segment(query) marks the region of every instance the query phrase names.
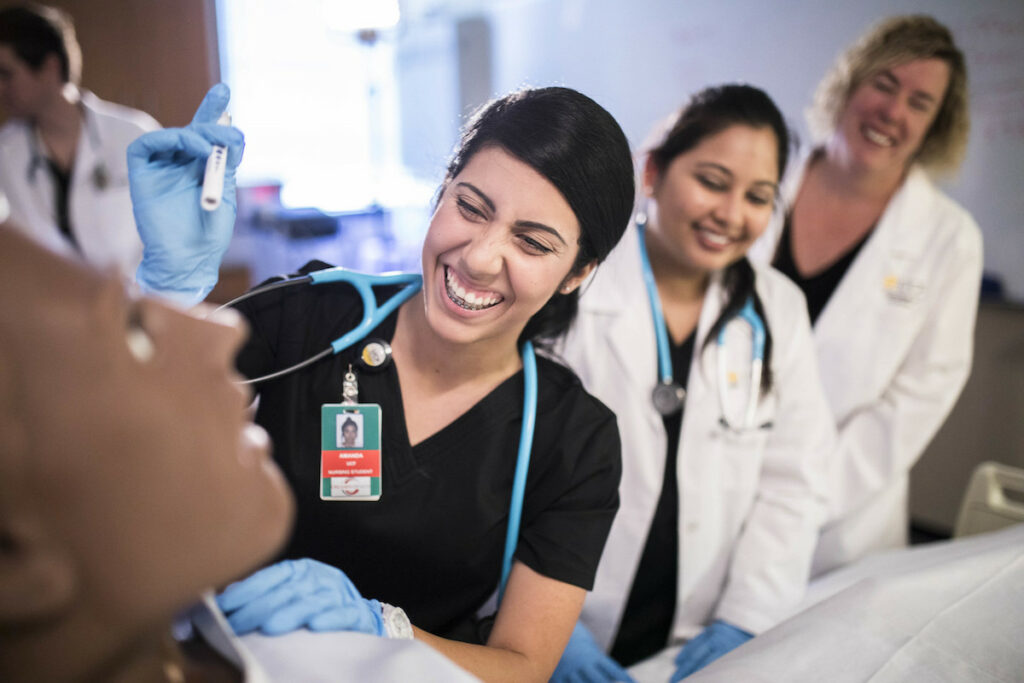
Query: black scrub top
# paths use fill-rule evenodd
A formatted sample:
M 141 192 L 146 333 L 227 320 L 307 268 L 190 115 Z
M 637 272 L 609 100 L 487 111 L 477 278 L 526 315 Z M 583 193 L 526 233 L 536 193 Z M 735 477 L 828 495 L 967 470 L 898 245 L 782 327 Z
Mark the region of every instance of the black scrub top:
M 282 558 L 311 557 L 344 570 L 363 595 L 403 607 L 414 624 L 436 635 L 479 643 L 487 637 L 474 615 L 498 586 L 521 423 L 524 382 L 521 370 L 446 427 L 412 448 L 407 436 L 398 378 L 393 362 L 383 369 L 367 370 L 356 361 L 365 341 L 338 354 L 281 378 L 257 385 L 260 398 L 256 421 L 270 433 L 275 459 L 288 479 L 297 500 L 297 521 Z M 538 358 L 538 409 L 516 559 L 541 574 L 589 590 L 617 506 L 621 469 L 619 437 L 613 413 L 587 393 L 571 370 L 544 358 Z M 253 297 L 238 306 L 252 327 L 251 337 L 238 358 L 239 371 L 253 378 L 289 366 L 315 354 L 358 324 L 362 316 L 362 303 L 353 286 L 337 283 L 293 286 Z M 351 364 L 358 377 L 359 403 L 376 403 L 382 407 L 382 495 L 377 502 L 320 501 L 320 408 L 323 403 L 341 403 L 343 375 Z M 367 337 L 391 340 L 397 318 L 397 310 Z M 379 304 L 398 290 L 397 286 L 375 288 Z M 311 262 L 300 273 L 329 266 Z
M 809 319 L 813 326 L 863 246 L 872 233 L 873 229 L 851 247 L 834 262 L 823 270 L 815 274 L 806 276 L 800 273 L 796 265 L 792 247 L 792 216 L 787 213 L 779 244 L 772 265 L 797 285 L 803 293 L 807 303 Z
M 641 557 L 610 653 L 617 662 L 627 667 L 654 655 L 669 645 L 677 600 L 678 570 L 678 513 L 677 462 L 685 402 L 682 410 L 662 418 L 667 437 L 666 462 L 661 490 Z M 687 387 L 696 336 L 695 329 L 681 344 L 669 341 L 674 380 L 680 387 Z

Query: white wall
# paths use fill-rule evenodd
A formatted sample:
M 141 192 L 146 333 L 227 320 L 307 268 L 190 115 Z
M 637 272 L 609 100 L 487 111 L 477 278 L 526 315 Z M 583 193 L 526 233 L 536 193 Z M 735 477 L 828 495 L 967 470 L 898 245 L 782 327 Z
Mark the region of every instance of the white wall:
M 491 20 L 494 69 L 491 86 L 495 95 L 523 85 L 564 85 L 578 89 L 602 103 L 619 120 L 634 146 L 640 145 L 653 123 L 680 105 L 688 93 L 718 82 L 745 81 L 762 87 L 774 97 L 792 125 L 807 139 L 803 112 L 821 76 L 839 52 L 876 20 L 892 14 L 927 12 L 949 26 L 968 59 L 973 129 L 967 158 L 958 177 L 942 184 L 975 216 L 985 236 L 986 270 L 1002 277 L 1011 297 L 1024 302 L 1024 81 L 1024 0 L 864 0 L 855 3 L 812 0 L 535 0 L 489 2 L 420 0 L 409 4 L 462 16 L 480 14 Z M 450 121 L 451 141 L 457 122 Z

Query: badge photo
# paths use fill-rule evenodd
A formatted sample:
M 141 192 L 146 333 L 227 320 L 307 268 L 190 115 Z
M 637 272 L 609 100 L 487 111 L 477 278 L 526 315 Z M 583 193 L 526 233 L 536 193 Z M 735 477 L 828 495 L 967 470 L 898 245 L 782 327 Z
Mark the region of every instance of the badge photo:
M 326 404 L 321 407 L 321 473 L 319 497 L 326 501 L 374 501 L 380 499 L 382 484 L 381 435 L 381 410 L 378 404 Z

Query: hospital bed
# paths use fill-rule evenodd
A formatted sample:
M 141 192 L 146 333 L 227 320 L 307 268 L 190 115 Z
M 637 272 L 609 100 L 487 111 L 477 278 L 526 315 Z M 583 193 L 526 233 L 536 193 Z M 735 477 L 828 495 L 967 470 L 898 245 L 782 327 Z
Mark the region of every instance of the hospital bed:
M 1015 492 L 1024 492 L 1024 472 L 987 463 L 976 470 L 962 505 L 955 539 L 876 554 L 813 581 L 802 604 L 788 619 L 687 679 L 695 683 L 770 682 L 855 682 L 1024 682 L 1024 522 L 1024 506 Z M 639 683 L 668 681 L 674 670 L 675 647 L 629 669 Z

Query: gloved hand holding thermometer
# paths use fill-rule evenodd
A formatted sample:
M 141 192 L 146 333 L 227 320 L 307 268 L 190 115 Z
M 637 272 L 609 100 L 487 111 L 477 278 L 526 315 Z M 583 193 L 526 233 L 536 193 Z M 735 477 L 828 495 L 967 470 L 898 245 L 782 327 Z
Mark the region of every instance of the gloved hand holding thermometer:
M 219 207 L 222 199 L 227 158 L 227 149 L 221 145 L 214 145 L 211 153 L 207 160 L 205 169 L 200 203 L 204 210 L 213 211 Z M 231 116 L 226 110 L 217 121 L 217 125 L 231 126 Z
M 127 150 L 130 190 L 137 227 L 144 246 L 143 257 L 135 278 L 144 291 L 161 294 L 189 306 L 203 300 L 216 284 L 221 260 L 230 242 L 236 214 L 235 174 L 243 153 L 244 137 L 237 129 L 216 123 L 224 114 L 231 94 L 226 85 L 217 84 L 207 93 L 190 124 L 184 128 L 172 128 L 146 133 L 133 142 Z M 207 165 L 212 165 L 213 178 L 208 188 L 211 198 L 215 193 L 219 164 L 223 167 L 222 199 L 216 207 L 201 204 Z M 216 147 L 222 147 L 227 153 L 215 154 Z

